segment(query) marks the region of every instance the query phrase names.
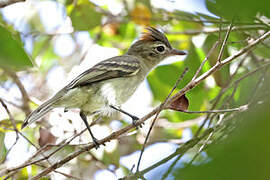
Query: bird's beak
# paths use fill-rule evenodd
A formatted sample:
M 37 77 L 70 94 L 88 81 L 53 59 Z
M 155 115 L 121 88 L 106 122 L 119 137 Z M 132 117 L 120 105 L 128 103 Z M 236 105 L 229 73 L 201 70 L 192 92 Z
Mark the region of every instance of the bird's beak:
M 170 54 L 173 55 L 185 55 L 188 53 L 185 51 L 175 49 L 171 49 Z

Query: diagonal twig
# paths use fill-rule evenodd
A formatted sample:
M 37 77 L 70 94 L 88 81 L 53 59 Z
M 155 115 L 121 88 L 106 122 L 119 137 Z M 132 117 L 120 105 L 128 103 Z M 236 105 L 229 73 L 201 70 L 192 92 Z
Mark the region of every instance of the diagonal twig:
M 193 81 L 189 83 L 177 93 L 169 99 L 167 103 L 168 103 L 172 102 L 180 97 L 195 87 L 205 79 L 209 76 L 211 75 L 225 65 L 231 62 L 235 59 L 244 54 L 248 52 L 254 47 L 269 37 L 270 37 L 270 31 L 267 31 L 267 32 L 237 52 L 233 55 L 227 58 L 220 63 L 215 65 L 206 72 L 201 75 Z M 43 176 L 60 167 L 72 159 L 85 152 L 95 147 L 94 146 L 93 144 L 90 144 L 77 151 L 72 153 L 68 156 L 61 160 L 55 163 L 51 166 L 47 168 L 35 176 L 33 179 L 37 179 Z M 119 130 L 114 132 L 110 135 L 100 140 L 100 143 L 104 143 L 116 138 L 134 128 L 134 126 L 133 125 L 129 125 Z M 161 105 L 159 105 L 149 113 L 136 122 L 136 126 L 140 125 L 141 124 L 148 119 L 154 115 L 159 111 L 163 109 Z
M 168 95 L 165 100 L 161 105 L 162 108 L 157 112 L 155 117 L 153 121 L 152 122 L 152 123 L 148 132 L 142 148 L 139 158 L 137 165 L 136 172 L 140 171 L 139 170 L 139 168 L 142 156 L 145 149 L 146 144 L 148 140 L 152 129 L 159 115 L 159 114 L 163 108 L 164 106 L 167 102 L 171 95 L 177 87 L 187 72 L 188 70 L 188 68 L 185 68 L 185 69 L 178 79 L 174 86 Z

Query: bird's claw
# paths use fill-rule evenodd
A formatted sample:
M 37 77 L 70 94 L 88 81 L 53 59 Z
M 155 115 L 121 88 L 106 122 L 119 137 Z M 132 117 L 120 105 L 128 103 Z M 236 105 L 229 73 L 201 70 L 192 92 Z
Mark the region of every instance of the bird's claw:
M 98 149 L 100 146 L 100 144 L 96 138 L 93 138 L 93 142 L 95 149 Z
M 137 129 L 139 128 L 137 127 L 142 128 L 142 125 L 143 123 L 139 125 L 136 125 L 136 122 L 141 118 L 139 118 L 135 116 L 130 117 L 132 118 L 132 123 L 136 128 Z

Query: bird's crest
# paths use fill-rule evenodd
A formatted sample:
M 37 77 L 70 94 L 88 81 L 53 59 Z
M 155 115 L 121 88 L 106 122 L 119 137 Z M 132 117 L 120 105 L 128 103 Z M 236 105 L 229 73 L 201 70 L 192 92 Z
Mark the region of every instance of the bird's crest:
M 160 41 L 164 43 L 167 47 L 171 47 L 171 46 L 166 36 L 160 31 L 155 28 L 151 27 L 147 27 L 146 29 L 145 27 L 145 32 L 143 32 L 139 40 L 144 41 Z

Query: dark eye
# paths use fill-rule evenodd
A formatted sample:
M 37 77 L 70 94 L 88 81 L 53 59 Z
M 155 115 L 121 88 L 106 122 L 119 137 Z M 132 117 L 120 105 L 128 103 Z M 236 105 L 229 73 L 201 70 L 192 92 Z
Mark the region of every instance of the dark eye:
M 166 49 L 165 48 L 164 46 L 158 46 L 157 45 L 156 50 L 161 53 L 162 52 Z

